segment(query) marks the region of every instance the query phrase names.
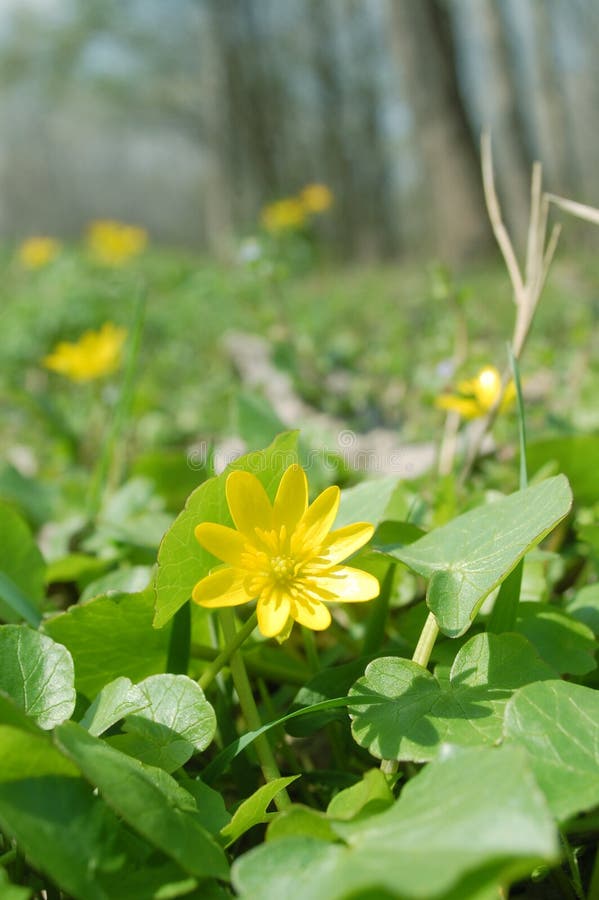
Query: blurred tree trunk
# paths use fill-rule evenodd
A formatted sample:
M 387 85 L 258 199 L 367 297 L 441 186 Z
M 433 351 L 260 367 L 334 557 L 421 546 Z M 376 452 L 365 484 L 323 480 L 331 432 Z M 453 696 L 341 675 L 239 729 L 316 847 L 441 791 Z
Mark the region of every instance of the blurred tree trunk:
M 390 0 L 392 37 L 405 83 L 404 97 L 408 98 L 415 125 L 416 144 L 423 172 L 422 203 L 429 212 L 428 231 L 432 250 L 445 258 L 462 258 L 477 252 L 488 242 L 490 235 L 486 217 L 479 170 L 478 154 L 458 88 L 451 30 L 444 5 L 434 0 Z

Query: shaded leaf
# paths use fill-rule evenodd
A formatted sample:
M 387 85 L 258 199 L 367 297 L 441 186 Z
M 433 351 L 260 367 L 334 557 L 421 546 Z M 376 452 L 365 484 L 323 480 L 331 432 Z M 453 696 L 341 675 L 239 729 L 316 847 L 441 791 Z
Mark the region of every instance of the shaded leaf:
M 448 683 L 442 682 L 427 670 L 412 661 L 394 657 L 381 658 L 370 663 L 363 678 L 357 680 L 349 694 L 379 696 L 380 703 L 350 709 L 353 736 L 358 743 L 378 758 L 423 762 L 434 759 L 443 743 L 472 746 L 496 743 L 501 739 L 505 704 L 515 689 L 532 681 L 555 678 L 555 671 L 539 659 L 530 643 L 520 636 L 506 633 L 499 635 L 485 633 L 474 636 L 459 650 L 452 667 Z
M 559 674 L 569 674 L 582 675 L 594 670 L 596 666 L 595 654 L 598 646 L 592 631 L 589 627 L 564 611 L 554 606 L 534 602 L 519 604 L 516 630 L 525 636 L 535 647 L 539 655 Z
M 41 619 L 39 604 L 44 595 L 44 581 L 45 563 L 28 526 L 18 513 L 9 505 L 0 502 L 0 618 L 10 622 L 26 621 L 35 628 Z

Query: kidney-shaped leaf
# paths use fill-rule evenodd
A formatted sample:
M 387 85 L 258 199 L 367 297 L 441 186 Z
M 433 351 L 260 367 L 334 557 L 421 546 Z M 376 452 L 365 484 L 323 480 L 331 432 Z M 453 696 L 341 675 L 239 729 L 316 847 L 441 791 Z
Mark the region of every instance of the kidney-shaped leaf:
M 395 657 L 380 658 L 370 663 L 364 676 L 357 681 L 349 693 L 362 696 L 379 695 L 381 702 L 350 709 L 353 736 L 357 742 L 378 758 L 424 762 L 436 757 L 442 743 L 470 746 L 495 743 L 501 739 L 505 704 L 515 689 L 529 682 L 555 678 L 555 671 L 540 660 L 531 644 L 518 634 L 480 634 L 470 639 L 459 651 L 452 667 L 448 685 L 441 682 L 426 669 L 411 661 Z
M 578 813 L 599 805 L 599 692 L 586 687 L 561 681 L 548 681 L 529 685 L 516 692 L 508 704 L 505 715 L 505 737 L 525 748 L 538 783 L 545 794 L 557 819 L 564 820 Z
M 266 450 L 250 453 L 238 459 L 220 475 L 201 484 L 189 497 L 184 509 L 164 536 L 158 552 L 158 568 L 155 580 L 156 600 L 155 627 L 160 628 L 166 624 L 183 604 L 190 598 L 194 585 L 214 567 L 221 562 L 199 545 L 194 535 L 195 526 L 204 520 L 232 526 L 225 493 L 226 480 L 230 471 L 239 469 L 251 472 L 259 478 L 272 500 L 286 467 L 297 461 L 297 432 L 287 432 L 278 436 Z
M 541 541 L 569 511 L 573 499 L 566 476 L 560 475 L 468 512 L 413 543 L 389 552 L 416 572 L 430 579 L 427 595 L 427 603 L 443 633 L 456 638 L 467 630 L 485 598 L 513 569 L 526 552 Z
M 40 727 L 47 730 L 71 717 L 75 707 L 76 697 L 74 683 L 74 669 L 72 657 L 65 647 L 25 625 L 0 625 L 0 689 L 10 696 Z

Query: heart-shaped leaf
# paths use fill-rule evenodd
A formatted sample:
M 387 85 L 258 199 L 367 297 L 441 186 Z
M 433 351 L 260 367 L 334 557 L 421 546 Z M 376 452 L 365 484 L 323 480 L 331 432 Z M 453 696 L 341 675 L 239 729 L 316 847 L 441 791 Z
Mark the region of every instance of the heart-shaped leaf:
M 349 694 L 380 696 L 380 703 L 350 709 L 353 736 L 357 742 L 378 758 L 423 762 L 435 758 L 442 743 L 470 746 L 496 743 L 501 739 L 505 704 L 515 689 L 530 682 L 555 677 L 555 671 L 540 660 L 530 643 L 519 635 L 505 633 L 498 635 L 485 633 L 473 637 L 459 650 L 452 667 L 448 684 L 441 682 L 426 669 L 411 661 L 395 657 L 380 658 L 370 663 L 364 676 L 355 683 Z
M 484 600 L 505 578 L 528 551 L 542 540 L 569 511 L 572 501 L 572 495 L 566 478 L 560 475 L 496 501 L 468 512 L 413 543 L 389 552 L 415 571 L 430 580 L 427 595 L 427 604 L 435 616 L 442 632 L 451 637 L 458 637 L 467 630 Z

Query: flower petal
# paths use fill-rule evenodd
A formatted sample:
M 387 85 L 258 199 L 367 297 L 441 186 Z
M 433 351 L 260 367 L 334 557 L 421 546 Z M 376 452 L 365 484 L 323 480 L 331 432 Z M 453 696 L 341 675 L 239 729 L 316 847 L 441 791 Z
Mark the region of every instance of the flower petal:
M 332 526 L 337 515 L 340 499 L 340 489 L 336 486 L 331 486 L 321 493 L 308 508 L 298 523 L 294 543 L 301 546 L 292 546 L 292 552 L 301 552 L 300 547 L 305 551 L 312 549 L 315 554 L 326 537 Z
M 319 555 L 323 557 L 332 564 L 338 563 L 350 556 L 368 542 L 374 533 L 374 527 L 367 523 L 355 523 L 339 529 L 330 533 L 324 542 Z
M 263 486 L 257 477 L 249 472 L 241 471 L 233 471 L 228 477 L 226 483 L 226 495 L 229 508 L 235 524 L 239 531 L 251 538 L 255 538 L 255 528 L 266 530 L 272 529 L 272 506 Z
M 444 394 L 436 398 L 435 403 L 437 408 L 449 411 L 454 411 L 458 413 L 464 418 L 473 419 L 483 415 L 483 411 L 476 400 L 464 398 L 456 395 Z
M 346 566 L 334 566 L 327 575 L 318 576 L 315 580 L 318 587 L 328 591 L 335 595 L 335 602 L 364 602 L 376 598 L 380 591 L 380 585 L 376 577 L 362 570 Z
M 262 597 L 258 600 L 257 609 L 258 625 L 261 632 L 265 637 L 273 637 L 282 632 L 286 625 L 290 614 L 290 603 L 288 597 L 280 592 L 275 592 L 267 599 Z
M 246 545 L 245 539 L 240 532 L 228 527 L 215 523 L 205 522 L 196 526 L 194 533 L 200 545 L 218 558 L 235 567 L 241 567 L 241 558 Z
M 309 598 L 301 598 L 294 601 L 292 609 L 292 614 L 298 623 L 313 630 L 321 631 L 327 628 L 331 622 L 331 614 L 324 604 L 318 600 L 314 600 Z
M 213 572 L 194 585 L 192 593 L 192 600 L 205 608 L 218 608 L 238 605 L 248 602 L 253 598 L 249 596 L 243 586 L 246 574 L 230 567 L 225 567 Z
M 281 479 L 273 505 L 273 516 L 275 530 L 285 525 L 288 534 L 293 531 L 306 511 L 308 504 L 308 482 L 304 471 L 299 465 L 295 464 L 288 467 Z

